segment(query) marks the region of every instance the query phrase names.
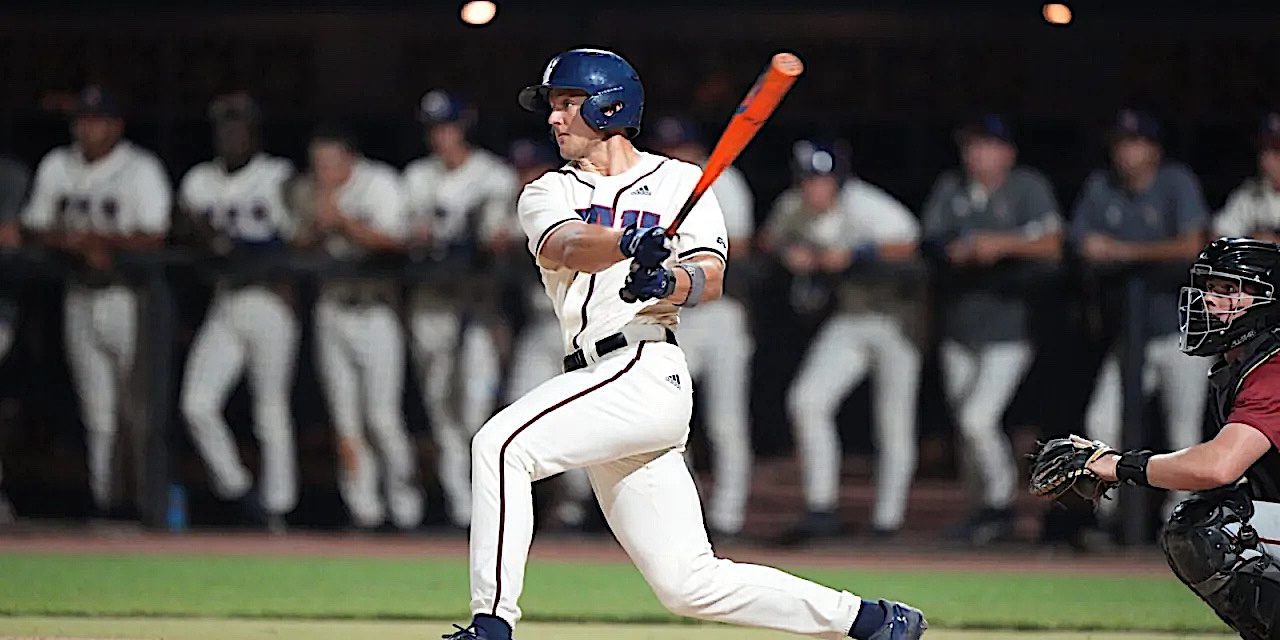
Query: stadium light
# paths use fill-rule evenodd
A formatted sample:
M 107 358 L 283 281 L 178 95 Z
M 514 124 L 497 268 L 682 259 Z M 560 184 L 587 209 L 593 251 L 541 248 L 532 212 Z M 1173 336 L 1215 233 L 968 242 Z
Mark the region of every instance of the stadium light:
M 464 23 L 475 26 L 482 26 L 488 24 L 495 17 L 497 10 L 497 6 L 494 2 L 487 0 L 472 0 L 462 5 L 460 12 L 460 18 Z
M 1043 4 L 1042 13 L 1044 20 L 1050 24 L 1062 26 L 1070 24 L 1072 20 L 1072 10 L 1065 4 L 1057 3 Z

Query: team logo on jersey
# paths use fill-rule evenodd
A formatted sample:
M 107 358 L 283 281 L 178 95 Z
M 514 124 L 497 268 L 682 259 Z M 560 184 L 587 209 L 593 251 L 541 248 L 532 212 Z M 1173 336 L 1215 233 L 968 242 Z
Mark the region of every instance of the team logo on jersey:
M 632 195 L 643 196 L 651 195 L 651 192 L 647 185 L 642 185 L 631 191 L 628 195 Z
M 666 377 L 666 381 L 672 384 L 675 388 L 680 389 L 681 387 L 680 378 L 678 374 L 673 374 Z

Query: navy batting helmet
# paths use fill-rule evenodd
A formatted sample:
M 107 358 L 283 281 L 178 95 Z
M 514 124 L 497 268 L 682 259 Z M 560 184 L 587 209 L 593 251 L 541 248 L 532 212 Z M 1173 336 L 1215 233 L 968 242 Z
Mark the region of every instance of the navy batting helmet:
M 620 56 L 608 51 L 596 49 L 575 49 L 561 54 L 552 59 L 545 68 L 541 83 L 525 87 L 519 94 L 519 104 L 528 111 L 537 111 L 546 107 L 547 94 L 553 89 L 574 89 L 586 92 L 589 98 L 582 104 L 581 112 L 587 123 L 598 131 L 622 129 L 628 138 L 633 138 L 639 133 L 644 103 L 644 91 L 636 70 Z

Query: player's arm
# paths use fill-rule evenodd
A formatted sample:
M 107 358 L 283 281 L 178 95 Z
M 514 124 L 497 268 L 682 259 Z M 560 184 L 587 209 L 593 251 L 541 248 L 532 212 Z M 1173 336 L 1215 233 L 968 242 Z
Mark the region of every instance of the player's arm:
M 1172 490 L 1197 491 L 1221 487 L 1235 482 L 1272 447 L 1271 441 L 1261 431 L 1242 423 L 1230 423 L 1225 426 L 1213 440 L 1171 453 L 1155 455 L 1149 459 L 1146 469 L 1148 483 L 1152 486 Z M 1090 465 L 1090 470 L 1106 481 L 1117 480 L 1116 469 L 1121 456 L 1112 454 L 1104 456 Z
M 124 232 L 100 237 L 100 242 L 105 248 L 120 251 L 145 251 L 157 249 L 164 245 L 170 225 L 173 196 L 168 177 L 157 160 L 149 158 L 142 160 L 132 185 L 132 197 L 136 199 L 136 217 L 131 228 Z
M 407 225 L 407 207 L 398 181 L 394 176 L 380 176 L 369 186 L 368 203 L 372 216 L 366 221 L 341 210 L 333 197 L 322 199 L 321 207 L 331 207 L 336 211 L 337 230 L 353 242 L 367 250 L 377 252 L 387 252 L 401 249 L 404 230 Z
M 620 251 L 620 242 L 622 230 L 614 229 L 579 221 L 568 221 L 553 229 L 542 243 L 538 255 L 539 261 L 547 268 L 564 268 L 587 273 L 598 273 L 626 258 Z
M 394 251 L 401 247 L 401 242 L 397 239 L 356 218 L 342 214 L 341 219 L 340 231 L 355 243 L 368 250 L 377 252 Z
M 682 261 L 672 270 L 675 281 L 675 288 L 673 293 L 663 300 L 672 304 L 686 305 L 690 302 L 689 297 L 692 286 L 692 275 L 686 269 L 679 266 L 679 264 L 688 265 L 700 268 L 704 276 L 705 282 L 703 291 L 696 303 L 706 303 L 719 299 L 723 293 L 723 280 L 725 268 L 725 263 L 717 256 L 709 254 L 703 254 Z

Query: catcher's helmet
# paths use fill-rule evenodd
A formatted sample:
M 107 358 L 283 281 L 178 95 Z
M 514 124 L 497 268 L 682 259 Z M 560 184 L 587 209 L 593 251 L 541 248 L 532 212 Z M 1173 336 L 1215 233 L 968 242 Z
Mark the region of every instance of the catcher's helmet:
M 1276 304 L 1276 293 L 1280 280 L 1280 246 L 1273 243 L 1244 238 L 1220 238 L 1212 242 L 1203 250 L 1190 270 L 1190 284 L 1180 289 L 1179 312 L 1181 334 L 1180 349 L 1191 355 L 1212 355 L 1222 353 L 1242 344 L 1280 321 L 1280 305 Z
M 576 89 L 586 92 L 588 96 L 581 109 L 581 114 L 591 127 L 599 131 L 622 130 L 629 139 L 639 134 L 644 102 L 644 91 L 636 70 L 620 56 L 608 51 L 596 49 L 575 49 L 561 54 L 552 59 L 545 68 L 541 83 L 525 87 L 518 96 L 519 104 L 528 111 L 539 111 L 547 107 L 547 94 L 553 89 Z
M 797 180 L 810 176 L 831 175 L 841 182 L 851 174 L 848 144 L 843 141 L 809 140 L 800 140 L 793 144 L 791 162 L 792 170 Z

